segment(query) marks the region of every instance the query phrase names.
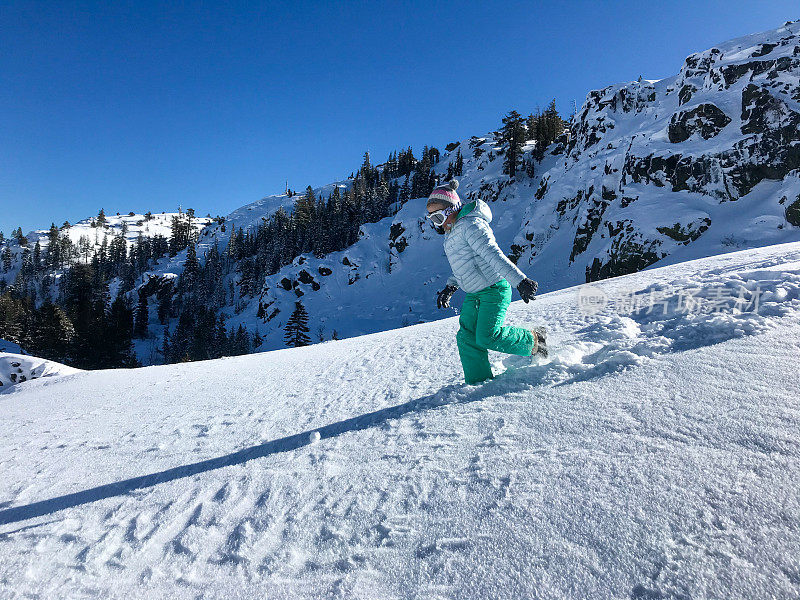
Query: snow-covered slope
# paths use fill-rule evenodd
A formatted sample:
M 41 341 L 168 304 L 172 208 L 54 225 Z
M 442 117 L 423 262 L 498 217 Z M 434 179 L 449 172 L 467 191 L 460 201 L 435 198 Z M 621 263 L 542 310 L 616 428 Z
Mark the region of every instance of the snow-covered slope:
M 88 238 L 92 249 L 101 245 L 104 238 L 109 242 L 114 236 L 123 235 L 128 243 L 134 242 L 140 235 L 144 237 L 153 237 L 159 235 L 169 239 L 171 233 L 172 221 L 175 217 L 184 218 L 184 213 L 173 213 L 161 212 L 147 216 L 139 214 L 119 215 L 112 215 L 106 216 L 106 226 L 93 226 L 95 218 L 84 219 L 64 230 L 69 236 L 72 242 L 77 246 L 82 238 Z M 37 230 L 27 236 L 31 247 L 39 240 L 43 248 L 46 248 L 48 230 Z M 194 217 L 193 223 L 196 230 L 200 230 L 213 220 L 208 217 Z
M 88 372 L 15 386 L 0 401 L 0 593 L 1 597 L 296 598 L 796 598 L 800 590 L 800 491 L 800 385 L 796 376 L 800 342 L 800 242 L 703 259 L 599 282 L 591 296 L 609 299 L 605 309 L 590 315 L 577 307 L 591 294 L 572 288 L 544 295 L 531 305 L 513 303 L 508 320 L 519 325 L 548 324 L 551 332 L 552 360 L 538 364 L 492 355 L 501 376 L 481 386 L 463 386 L 454 341 L 456 318 L 338 342 L 222 360 L 129 370 Z
M 281 208 L 290 213 L 297 197 L 284 194 L 268 196 L 239 208 L 226 216 L 225 223 L 236 228 L 250 229 L 258 225 L 262 218 L 267 218 Z M 332 183 L 315 189 L 316 197 L 330 195 L 335 187 L 349 187 L 351 180 Z M 216 233 L 217 228 L 212 228 L 209 233 Z
M 45 377 L 53 377 L 77 373 L 79 370 L 56 362 L 26 355 L 3 351 L 0 344 L 0 392 L 7 390 L 10 386 Z
M 298 257 L 293 263 L 267 278 L 262 291 L 238 314 L 232 317 L 232 324 L 242 323 L 252 330 L 258 329 L 264 338 L 264 349 L 283 348 L 284 326 L 299 299 L 311 316 L 310 327 L 313 338 L 350 337 L 434 320 L 454 314 L 454 310 L 438 311 L 435 304 L 436 292 L 443 287 L 450 271 L 443 249 L 443 238 L 434 232 L 424 218 L 426 198 L 407 201 L 394 216 L 361 226 L 360 240 L 344 250 L 319 258 L 309 254 Z M 491 138 L 479 138 L 472 142 L 473 146 L 482 148 L 481 157 L 464 163 L 472 165 L 460 179 L 459 193 L 466 201 L 481 197 L 490 203 L 493 214 L 492 226 L 501 247 L 508 248 L 519 229 L 519 218 L 533 194 L 538 178 L 523 177 L 514 185 L 508 185 L 508 177 L 502 173 L 502 158 L 496 156 L 496 145 Z M 455 150 L 444 157 L 436 171 L 446 172 L 449 159 L 455 156 Z M 260 302 L 264 308 L 264 319 L 257 318 Z M 542 165 L 551 165 L 555 158 L 547 157 Z M 471 140 L 463 140 L 462 145 L 468 149 Z

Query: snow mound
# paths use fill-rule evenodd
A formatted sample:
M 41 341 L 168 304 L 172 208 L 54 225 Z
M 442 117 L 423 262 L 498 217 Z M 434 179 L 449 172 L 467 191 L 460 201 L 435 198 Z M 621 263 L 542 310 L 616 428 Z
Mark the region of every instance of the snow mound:
M 596 315 L 593 323 L 577 330 L 573 341 L 563 345 L 553 355 L 543 378 L 550 382 L 577 381 L 639 365 L 659 354 L 688 350 L 745 336 L 763 333 L 778 326 L 781 317 L 800 313 L 800 268 L 790 269 L 784 266 L 716 275 L 707 273 L 692 277 L 683 276 L 666 282 L 653 283 L 642 288 L 626 290 L 610 301 L 606 310 Z M 590 286 L 602 290 L 602 283 Z
M 79 372 L 79 370 L 56 362 L 26 355 L 4 352 L 0 352 L 0 388 L 6 389 L 13 385 L 41 378 L 67 375 Z

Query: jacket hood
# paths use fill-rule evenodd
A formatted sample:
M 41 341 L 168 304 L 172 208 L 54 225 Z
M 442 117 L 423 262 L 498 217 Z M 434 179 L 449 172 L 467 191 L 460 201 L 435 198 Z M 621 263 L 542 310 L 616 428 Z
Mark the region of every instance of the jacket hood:
M 480 199 L 479 199 L 472 203 L 467 203 L 462 210 L 462 214 L 459 215 L 459 219 L 466 218 L 479 218 L 484 220 L 488 223 L 491 223 L 492 219 L 492 213 L 487 203 Z M 473 203 L 475 207 L 470 208 Z

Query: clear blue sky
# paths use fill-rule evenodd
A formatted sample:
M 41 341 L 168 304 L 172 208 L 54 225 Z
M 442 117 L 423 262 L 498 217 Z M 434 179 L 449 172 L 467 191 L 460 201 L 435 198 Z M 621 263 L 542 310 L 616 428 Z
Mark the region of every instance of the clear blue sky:
M 178 205 L 195 208 L 198 214 L 223 214 L 265 195 L 282 192 L 287 178 L 291 188 L 320 185 L 350 174 L 368 148 L 376 161 L 382 161 L 392 149 L 429 144 L 441 147 L 450 141 L 497 128 L 504 113 L 513 107 L 526 114 L 555 97 L 560 110 L 569 114 L 573 98 L 580 106 L 588 90 L 639 77 L 656 79 L 676 74 L 687 55 L 736 36 L 774 28 L 800 15 L 797 1 L 675 1 L 406 2 L 148 2 L 144 0 L 89 2 L 0 2 L 0 230 L 28 229 L 88 217 L 104 206 L 107 213 L 174 210 Z

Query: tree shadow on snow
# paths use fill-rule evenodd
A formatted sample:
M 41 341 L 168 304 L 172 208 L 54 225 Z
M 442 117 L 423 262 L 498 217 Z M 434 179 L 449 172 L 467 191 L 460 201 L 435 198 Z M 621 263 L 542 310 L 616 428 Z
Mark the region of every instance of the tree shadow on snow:
M 519 374 L 507 373 L 506 375 L 477 386 L 448 385 L 433 394 L 321 427 L 240 450 L 226 455 L 104 485 L 16 507 L 0 509 L 0 526 L 51 514 L 66 509 L 117 496 L 123 496 L 137 490 L 223 468 L 237 465 L 274 454 L 292 451 L 310 444 L 311 433 L 319 432 L 321 440 L 378 426 L 411 413 L 415 413 L 455 404 L 464 404 L 485 399 L 490 397 L 528 390 L 539 383 Z

